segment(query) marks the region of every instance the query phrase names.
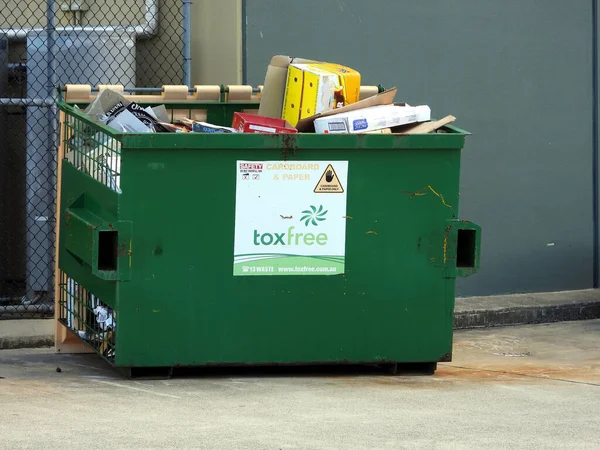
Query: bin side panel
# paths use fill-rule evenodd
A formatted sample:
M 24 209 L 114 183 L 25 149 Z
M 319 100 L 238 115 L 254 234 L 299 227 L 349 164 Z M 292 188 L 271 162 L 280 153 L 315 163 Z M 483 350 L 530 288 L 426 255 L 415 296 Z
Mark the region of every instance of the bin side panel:
M 88 249 L 90 256 L 94 251 L 94 247 L 98 245 L 94 238 L 78 223 L 74 220 L 72 210 L 92 217 L 107 224 L 116 223 L 118 211 L 119 194 L 113 191 L 76 168 L 69 161 L 63 160 L 62 165 L 61 198 L 61 221 L 59 251 L 59 268 L 79 284 L 91 292 L 109 306 L 115 307 L 116 301 L 116 286 L 115 282 L 102 279 L 92 273 L 92 267 L 89 261 L 85 261 L 82 257 L 84 250 Z
M 118 366 L 152 366 L 238 364 L 362 362 L 426 362 L 442 360 L 451 352 L 455 279 L 445 277 L 444 269 L 452 260 L 445 252 L 444 238 L 447 221 L 458 216 L 459 149 L 360 149 L 338 150 L 300 149 L 284 152 L 274 149 L 122 149 L 120 220 L 132 222 L 131 281 L 118 283 L 119 330 L 116 361 Z M 329 276 L 233 276 L 236 176 L 237 160 L 268 161 L 348 161 L 346 248 L 345 274 Z

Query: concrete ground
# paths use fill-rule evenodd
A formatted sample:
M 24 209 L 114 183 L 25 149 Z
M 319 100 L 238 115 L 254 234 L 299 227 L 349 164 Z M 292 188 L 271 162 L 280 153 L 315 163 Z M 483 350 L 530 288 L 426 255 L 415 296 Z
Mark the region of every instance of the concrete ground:
M 560 322 L 574 320 L 600 319 L 600 290 L 596 289 L 585 290 L 501 295 L 478 297 L 456 298 L 454 324 L 455 329 L 466 329 L 478 327 L 501 326 L 523 324 Z
M 19 348 L 30 348 L 54 345 L 54 319 L 22 319 L 20 320 L 0 320 L 0 350 L 4 349 Z
M 0 350 L 0 448 L 92 448 L 322 449 L 429 448 L 444 449 L 477 448 L 577 448 L 600 448 L 600 320 L 585 321 L 472 330 L 455 332 L 454 362 L 442 364 L 434 376 L 403 375 L 394 377 L 368 369 L 349 368 L 329 369 L 226 370 L 220 373 L 188 374 L 168 380 L 138 381 L 123 380 L 95 355 L 54 355 L 50 349 Z

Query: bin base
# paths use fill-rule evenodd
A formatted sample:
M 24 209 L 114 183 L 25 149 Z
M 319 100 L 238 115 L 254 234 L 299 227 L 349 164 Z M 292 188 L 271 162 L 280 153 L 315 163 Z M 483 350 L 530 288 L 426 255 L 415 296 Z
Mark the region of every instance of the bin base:
M 121 375 L 126 378 L 142 380 L 170 379 L 172 377 L 174 368 L 172 367 L 133 367 L 131 368 L 116 368 Z
M 360 376 L 369 375 L 384 375 L 389 374 L 393 376 L 425 376 L 434 375 L 437 368 L 437 362 L 423 363 L 353 364 L 339 364 L 307 365 L 298 364 L 284 365 L 221 365 L 182 367 L 118 367 L 114 368 L 125 378 L 143 380 L 168 379 L 179 376 L 206 377 L 217 376 L 276 375 L 289 376 L 290 374 L 308 376 L 321 376 L 326 375 L 347 376 L 356 375 Z
M 391 375 L 397 376 L 408 375 L 434 375 L 437 368 L 437 362 L 432 362 L 428 363 L 396 363 L 390 365 L 390 371 Z

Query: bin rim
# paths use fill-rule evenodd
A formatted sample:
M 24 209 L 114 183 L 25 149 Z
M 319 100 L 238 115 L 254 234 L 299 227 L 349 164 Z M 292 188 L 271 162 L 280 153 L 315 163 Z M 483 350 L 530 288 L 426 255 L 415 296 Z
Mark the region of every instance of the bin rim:
M 410 135 L 390 134 L 318 134 L 312 133 L 280 134 L 214 133 L 124 133 L 114 130 L 89 116 L 79 109 L 75 108 L 75 104 L 60 101 L 56 103 L 62 112 L 77 119 L 121 143 L 122 151 L 129 149 L 227 149 L 233 150 L 270 148 L 284 150 L 308 149 L 323 150 L 382 149 L 460 149 L 464 147 L 465 137 L 472 133 L 451 125 L 442 126 L 443 133 L 414 134 Z M 225 102 L 191 103 L 169 103 L 165 106 L 169 109 L 198 109 L 234 104 Z M 256 108 L 256 103 L 234 105 L 244 108 Z

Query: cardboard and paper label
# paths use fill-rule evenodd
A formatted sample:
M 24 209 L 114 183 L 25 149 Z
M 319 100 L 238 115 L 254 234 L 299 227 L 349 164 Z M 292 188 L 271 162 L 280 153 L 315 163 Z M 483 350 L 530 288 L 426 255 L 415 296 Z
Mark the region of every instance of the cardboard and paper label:
M 315 185 L 314 193 L 343 193 L 344 189 L 342 184 L 332 164 L 328 164 L 316 186 Z
M 297 124 L 299 120 L 329 110 L 345 106 L 358 101 L 360 94 L 360 75 L 357 71 L 340 65 L 328 63 L 291 63 L 288 69 L 286 88 L 283 107 L 282 117 L 293 125 Z
M 427 121 L 431 118 L 430 108 L 426 105 L 414 107 L 409 106 L 387 105 L 380 105 L 319 118 L 314 121 L 315 132 L 328 134 L 341 133 L 363 133 L 397 126 L 411 123 Z
M 348 161 L 236 161 L 236 195 L 233 276 L 335 275 L 344 274 L 345 267 L 346 207 L 348 172 Z

